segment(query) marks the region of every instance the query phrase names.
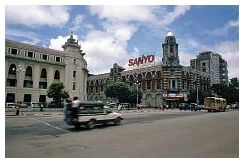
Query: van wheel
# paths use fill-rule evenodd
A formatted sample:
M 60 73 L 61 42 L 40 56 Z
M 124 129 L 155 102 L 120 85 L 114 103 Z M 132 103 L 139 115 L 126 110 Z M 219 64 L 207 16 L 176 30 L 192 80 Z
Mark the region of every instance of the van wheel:
M 114 120 L 114 124 L 116 125 L 120 125 L 121 123 L 121 119 L 122 118 L 118 117 Z
M 94 128 L 96 123 L 95 124 L 95 120 L 90 120 L 87 124 L 87 126 L 86 124 L 87 129 L 93 129 Z
M 210 108 L 208 111 L 209 112 L 211 112 Z

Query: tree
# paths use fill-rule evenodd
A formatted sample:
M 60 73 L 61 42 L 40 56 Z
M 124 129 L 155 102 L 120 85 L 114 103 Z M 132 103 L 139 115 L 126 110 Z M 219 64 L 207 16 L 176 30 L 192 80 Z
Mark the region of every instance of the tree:
M 127 101 L 128 94 L 129 92 L 129 88 L 125 83 L 121 82 L 117 82 L 110 84 L 106 86 L 105 90 L 105 94 L 107 97 L 116 98 L 118 99 L 119 103 L 122 103 Z
M 127 102 L 133 104 L 137 104 L 137 97 L 138 99 L 138 103 L 141 103 L 142 95 L 142 91 L 136 87 L 131 87 L 129 90 L 129 92 Z
M 138 94 L 138 102 L 140 102 L 142 97 L 142 93 L 141 90 L 137 89 L 136 87 L 132 87 L 130 88 L 129 86 L 122 82 L 116 82 L 111 84 L 110 84 L 106 86 L 105 91 L 106 98 L 107 97 L 109 97 L 118 99 L 119 103 L 127 103 L 136 104 L 137 102 L 137 92 Z
M 231 81 L 230 82 L 229 86 L 222 84 L 214 84 L 212 87 L 213 92 L 220 97 L 222 97 L 226 99 L 227 101 L 227 103 L 239 102 L 239 82 L 237 78 L 233 78 L 229 80 Z
M 69 96 L 68 92 L 64 89 L 64 87 L 63 83 L 52 83 L 48 88 L 47 92 L 47 96 L 50 98 L 53 98 L 53 101 L 57 103 L 57 107 L 61 107 L 61 100 L 64 99 L 68 98 Z

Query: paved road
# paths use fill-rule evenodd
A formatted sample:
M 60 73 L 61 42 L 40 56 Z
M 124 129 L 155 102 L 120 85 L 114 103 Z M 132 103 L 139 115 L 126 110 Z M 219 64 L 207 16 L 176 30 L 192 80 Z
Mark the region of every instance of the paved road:
M 5 156 L 10 158 L 17 157 L 109 157 L 158 157 L 162 158 L 167 157 L 239 157 L 239 111 L 233 111 L 220 113 L 196 112 L 186 111 L 171 110 L 167 111 L 160 111 L 124 113 L 125 121 L 119 126 L 98 126 L 98 128 L 91 130 L 87 130 L 84 128 L 77 130 L 63 123 L 63 115 L 57 114 L 49 115 L 9 117 L 5 119 L 6 124 L 5 137 L 6 146 L 5 147 Z

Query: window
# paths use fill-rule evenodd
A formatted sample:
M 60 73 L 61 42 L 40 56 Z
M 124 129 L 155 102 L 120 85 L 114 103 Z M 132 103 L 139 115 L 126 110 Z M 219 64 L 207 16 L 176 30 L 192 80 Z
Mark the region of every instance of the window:
M 76 64 L 76 59 L 72 60 L 74 61 L 74 64 Z
M 42 58 L 43 60 L 47 60 L 47 55 L 43 54 Z
M 76 78 L 76 71 L 73 71 L 73 78 Z
M 41 72 L 41 74 L 40 78 L 47 78 L 47 73 L 45 68 L 43 68 Z
M 175 80 L 172 80 L 172 89 L 175 89 L 176 85 Z
M 172 68 L 171 71 L 171 76 L 175 76 L 175 72 Z
M 76 83 L 73 83 L 73 90 L 76 90 Z
M 56 62 L 60 62 L 60 57 L 56 57 Z
M 15 102 L 15 94 L 13 93 L 7 93 L 6 102 Z
M 33 56 L 33 52 L 29 52 L 28 50 L 28 57 L 32 58 Z
M 157 80 L 157 89 L 161 89 L 161 80 Z
M 173 53 L 173 45 L 171 43 L 170 48 L 170 53 Z
M 56 70 L 54 75 L 54 79 L 60 80 L 58 79 L 60 79 L 60 74 L 58 70 Z
M 13 54 L 17 55 L 17 49 L 13 48 L 11 52 L 11 54 Z

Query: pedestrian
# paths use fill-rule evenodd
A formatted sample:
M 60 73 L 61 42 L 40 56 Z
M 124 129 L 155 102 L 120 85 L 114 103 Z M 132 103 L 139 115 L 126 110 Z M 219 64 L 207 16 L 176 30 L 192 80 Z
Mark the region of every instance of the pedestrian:
M 118 110 L 119 112 L 122 108 L 122 105 L 120 103 L 118 106 Z
M 18 116 L 20 112 L 20 108 L 19 104 L 16 104 L 15 106 L 15 110 L 16 116 Z
M 78 97 L 74 97 L 72 103 L 72 108 L 74 108 L 78 109 L 80 106 L 80 102 L 81 102 Z

